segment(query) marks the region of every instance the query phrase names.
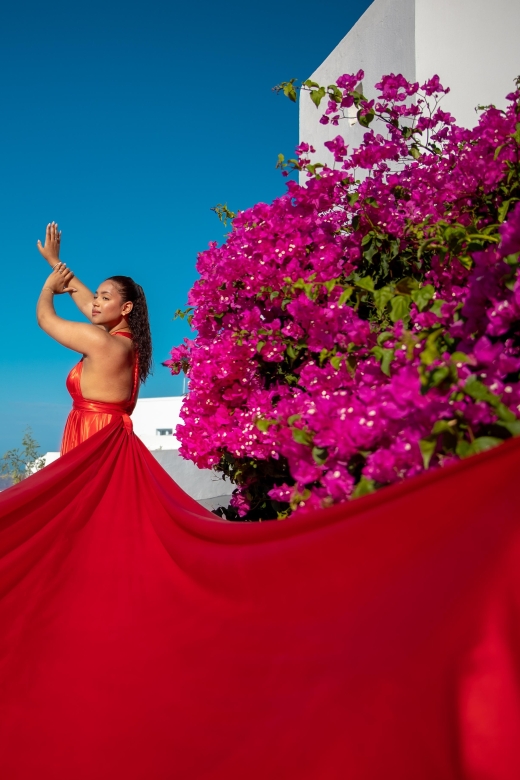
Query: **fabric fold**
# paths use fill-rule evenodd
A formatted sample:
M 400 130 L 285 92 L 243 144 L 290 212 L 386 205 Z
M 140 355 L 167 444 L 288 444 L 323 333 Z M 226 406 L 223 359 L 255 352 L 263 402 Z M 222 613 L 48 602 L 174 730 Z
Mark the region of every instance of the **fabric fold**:
M 197 780 L 288 780 L 470 779 L 515 780 L 520 776 L 519 652 L 520 552 L 519 516 L 515 486 L 520 464 L 520 440 L 346 504 L 273 523 L 228 523 L 207 512 L 176 485 L 133 433 L 128 434 L 122 414 L 54 463 L 0 495 L 0 776 L 14 780 L 112 779 Z

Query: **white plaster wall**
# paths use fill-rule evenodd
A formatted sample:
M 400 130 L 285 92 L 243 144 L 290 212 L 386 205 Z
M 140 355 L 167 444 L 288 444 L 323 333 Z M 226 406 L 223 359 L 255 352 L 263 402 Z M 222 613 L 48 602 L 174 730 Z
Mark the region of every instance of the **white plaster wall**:
M 160 464 L 183 490 L 196 500 L 209 499 L 216 497 L 226 497 L 230 496 L 235 486 L 231 484 L 229 480 L 223 481 L 222 476 L 208 469 L 200 469 L 191 461 L 183 459 L 176 450 L 154 450 L 152 454 Z M 223 500 L 221 504 L 228 505 L 230 500 Z
M 147 398 L 138 400 L 132 416 L 133 427 L 136 434 L 150 450 L 167 449 L 178 449 L 180 445 L 174 434 L 177 425 L 182 422 L 180 415 L 180 410 L 185 396 L 175 396 L 173 397 Z M 157 429 L 172 429 L 173 435 L 166 435 L 160 436 L 156 434 Z
M 196 500 L 212 499 L 217 497 L 223 500 L 214 504 L 215 507 L 223 504 L 227 506 L 229 502 L 226 498 L 230 496 L 235 486 L 228 481 L 224 481 L 221 476 L 209 469 L 199 469 L 193 462 L 183 459 L 176 449 L 163 448 L 152 450 L 151 454 L 183 490 Z M 60 452 L 49 452 L 44 455 L 47 466 L 60 457 Z M 2 488 L 0 483 L 0 493 Z
M 392 72 L 403 73 L 409 80 L 415 80 L 415 54 L 414 47 L 415 25 L 415 0 L 375 0 L 350 31 L 319 67 L 309 77 L 321 85 L 333 84 L 339 76 L 345 73 L 355 73 L 361 69 L 366 72 L 363 82 L 364 94 L 370 99 L 377 94 L 374 85 L 382 75 Z M 325 98 L 317 110 L 307 93 L 303 93 L 300 103 L 300 140 L 310 143 L 317 149 L 313 160 L 333 165 L 333 156 L 323 147 L 323 143 L 341 134 L 352 149 L 360 144 L 366 129 L 357 124 L 351 125 L 342 119 L 337 127 L 319 124 L 319 119 L 326 109 Z
M 384 73 L 401 73 L 408 79 L 423 82 L 437 72 L 444 86 L 449 86 L 452 92 L 441 101 L 443 109 L 451 112 L 460 124 L 471 127 L 479 120 L 474 108 L 479 104 L 505 105 L 505 95 L 513 89 L 513 79 L 520 74 L 520 0 L 375 0 L 354 26 L 310 78 L 326 87 L 344 73 L 354 73 L 361 69 L 365 70 L 364 91 L 370 100 L 376 94 L 373 86 Z M 317 149 L 313 160 L 333 164 L 333 157 L 322 145 L 340 133 L 352 149 L 361 142 L 365 129 L 356 124 L 352 126 L 344 120 L 336 127 L 318 124 L 326 106 L 325 101 L 318 110 L 305 92 L 300 103 L 300 140 L 310 143 Z
M 451 93 L 442 100 L 442 108 L 451 112 L 462 126 L 473 127 L 479 118 L 474 109 L 479 104 L 494 104 L 501 109 L 506 105 L 505 96 L 514 89 L 513 81 L 520 73 L 520 0 L 415 0 L 416 48 L 416 79 L 421 83 L 435 73 L 439 74 L 442 85 L 451 87 Z

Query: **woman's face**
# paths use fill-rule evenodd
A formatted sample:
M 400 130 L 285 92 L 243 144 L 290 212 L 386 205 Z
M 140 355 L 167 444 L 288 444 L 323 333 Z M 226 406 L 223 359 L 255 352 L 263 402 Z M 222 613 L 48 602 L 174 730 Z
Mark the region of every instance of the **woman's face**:
M 127 316 L 133 307 L 132 302 L 123 302 L 121 294 L 116 284 L 110 280 L 106 280 L 100 284 L 93 297 L 92 310 L 92 323 L 107 326 L 115 325 L 120 321 L 122 317 Z

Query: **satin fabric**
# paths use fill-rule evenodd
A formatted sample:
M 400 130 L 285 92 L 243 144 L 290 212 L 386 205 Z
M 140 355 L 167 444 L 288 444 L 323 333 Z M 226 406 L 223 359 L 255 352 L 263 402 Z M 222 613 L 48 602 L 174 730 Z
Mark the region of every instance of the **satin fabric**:
M 135 407 L 139 390 L 138 359 L 136 354 L 134 365 L 133 387 L 130 399 L 119 403 L 110 403 L 85 399 L 81 390 L 81 378 L 83 366 L 83 359 L 78 362 L 69 373 L 65 384 L 73 400 L 73 407 L 67 419 L 61 443 L 61 456 L 69 451 L 111 422 L 114 416 L 123 418 L 124 425 L 131 431 L 132 427 L 130 416 Z M 111 334 L 115 336 L 119 336 L 133 339 L 132 334 L 122 331 Z
M 6 780 L 290 780 L 517 780 L 520 775 L 520 538 L 517 481 L 520 468 L 520 440 L 352 502 L 280 522 L 229 523 L 216 518 L 183 493 L 117 414 L 110 423 L 48 467 L 0 494 L 0 776 Z

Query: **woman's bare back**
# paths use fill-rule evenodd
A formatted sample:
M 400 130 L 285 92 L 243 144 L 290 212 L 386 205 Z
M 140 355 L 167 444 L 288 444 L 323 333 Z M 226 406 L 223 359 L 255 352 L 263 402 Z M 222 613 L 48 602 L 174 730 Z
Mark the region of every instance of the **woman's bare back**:
M 85 399 L 114 403 L 119 403 L 130 399 L 132 395 L 134 377 L 135 351 L 132 339 L 112 334 L 105 350 L 93 352 L 89 355 L 84 355 L 80 386 L 82 394 Z

